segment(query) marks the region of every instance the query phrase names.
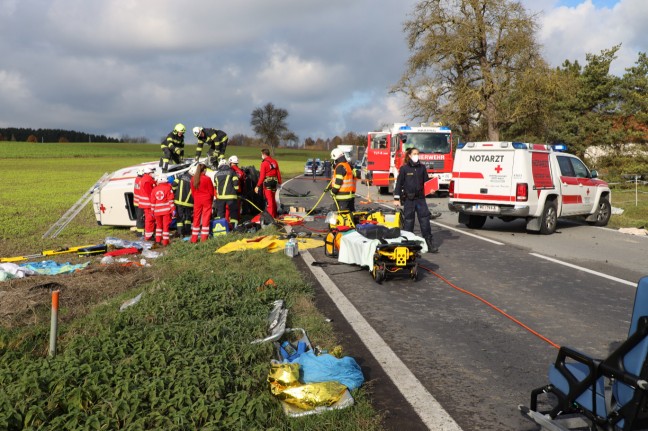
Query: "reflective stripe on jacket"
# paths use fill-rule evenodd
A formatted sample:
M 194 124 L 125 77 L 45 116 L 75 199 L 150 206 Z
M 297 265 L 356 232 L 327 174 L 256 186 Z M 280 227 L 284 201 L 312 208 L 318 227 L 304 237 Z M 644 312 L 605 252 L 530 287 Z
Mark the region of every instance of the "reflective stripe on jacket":
M 171 184 L 165 182 L 157 185 L 153 189 L 150 196 L 151 200 L 151 205 L 153 213 L 157 216 L 171 213 L 175 210 L 174 197 Z
M 151 208 L 151 204 L 150 197 L 152 191 L 156 184 L 153 178 L 150 174 L 146 173 L 142 177 L 140 181 L 139 187 L 139 208 Z
M 215 175 L 216 198 L 220 200 L 228 200 L 237 199 L 238 196 L 237 192 L 239 187 L 239 178 L 229 166 L 225 165 L 225 167 L 218 169 Z
M 355 198 L 356 186 L 356 180 L 352 169 L 349 163 L 343 160 L 336 165 L 334 178 L 332 180 L 332 191 L 336 199 L 341 200 Z
M 193 196 L 191 190 L 191 186 L 192 176 L 185 172 L 178 177 L 173 180 L 172 187 L 175 197 L 174 201 L 176 205 L 186 206 L 189 207 L 193 207 Z

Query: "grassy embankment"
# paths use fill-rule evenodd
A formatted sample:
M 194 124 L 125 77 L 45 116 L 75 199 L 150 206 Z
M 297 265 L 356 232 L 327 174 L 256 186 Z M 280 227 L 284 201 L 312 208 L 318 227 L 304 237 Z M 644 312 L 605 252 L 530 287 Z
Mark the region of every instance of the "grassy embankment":
M 53 359 L 46 359 L 48 307 L 36 307 L 34 324 L 17 328 L 0 328 L 0 429 L 330 429 L 351 430 L 380 429 L 379 420 L 362 389 L 355 394 L 357 405 L 349 409 L 297 419 L 287 419 L 269 392 L 266 380 L 272 348 L 268 345 L 249 345 L 250 340 L 263 336 L 271 301 L 283 297 L 290 308 L 289 326 L 307 328 L 313 342 L 330 349 L 336 342 L 334 333 L 312 304 L 312 290 L 287 256 L 261 251 L 216 255 L 212 251 L 233 237 L 223 237 L 198 245 L 174 242 L 165 256 L 153 262 L 153 268 L 132 268 L 150 272 L 152 281 L 87 309 L 87 313 L 60 327 L 59 354 Z M 96 226 L 91 208 L 86 208 L 56 240 L 41 241 L 40 235 L 105 172 L 158 157 L 160 147 L 144 145 L 54 144 L 0 143 L 0 167 L 5 185 L 1 192 L 0 222 L 2 226 L 0 255 L 29 254 L 48 248 L 101 242 L 106 235 L 130 239 L 129 230 Z M 300 173 L 307 154 L 297 151 L 279 152 L 277 156 L 286 175 Z M 229 148 L 227 153 L 240 155 L 243 165 L 258 164 L 258 149 Z M 122 301 L 144 291 L 142 302 L 122 313 L 117 311 Z M 272 278 L 277 287 L 261 287 L 266 279 Z M 62 284 L 71 276 L 59 276 Z

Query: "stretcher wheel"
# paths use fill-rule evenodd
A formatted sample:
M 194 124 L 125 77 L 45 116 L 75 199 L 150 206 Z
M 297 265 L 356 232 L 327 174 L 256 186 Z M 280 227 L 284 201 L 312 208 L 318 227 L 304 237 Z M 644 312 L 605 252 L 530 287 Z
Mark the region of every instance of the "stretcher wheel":
M 410 278 L 415 281 L 417 281 L 418 277 L 418 264 L 416 263 L 411 267 L 410 272 Z
M 325 239 L 325 247 L 324 251 L 326 256 L 331 257 L 337 257 L 339 252 L 341 239 L 343 233 L 335 229 L 330 231 L 327 235 Z
M 385 279 L 386 275 L 386 269 L 384 264 L 374 264 L 372 271 L 372 276 L 374 280 L 376 283 L 381 284 L 384 279 Z

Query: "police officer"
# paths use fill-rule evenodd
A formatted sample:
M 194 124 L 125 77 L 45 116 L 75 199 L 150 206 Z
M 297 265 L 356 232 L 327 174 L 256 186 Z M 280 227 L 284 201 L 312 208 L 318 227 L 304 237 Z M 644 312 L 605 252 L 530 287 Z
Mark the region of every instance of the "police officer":
M 192 131 L 193 133 L 198 139 L 196 150 L 196 161 L 201 157 L 203 146 L 207 143 L 208 149 L 209 163 L 213 166 L 215 166 L 219 160 L 224 158 L 224 156 L 228 141 L 228 136 L 224 131 L 216 129 L 206 128 L 195 126 Z
M 168 167 L 171 160 L 176 164 L 180 163 L 184 154 L 184 135 L 186 128 L 183 124 L 178 123 L 162 142 L 161 146 L 163 153 L 159 165 L 164 173 L 168 172 Z
M 335 167 L 333 177 L 325 190 L 330 191 L 339 210 L 347 210 L 351 212 L 355 211 L 355 203 L 356 181 L 353 170 L 350 165 L 343 151 L 338 148 L 331 150 L 331 158 Z
M 407 149 L 404 161 L 399 171 L 394 191 L 394 205 L 398 206 L 402 205 L 404 209 L 404 214 L 403 229 L 410 232 L 413 232 L 415 221 L 415 216 L 418 217 L 422 236 L 425 240 L 430 253 L 437 253 L 438 249 L 433 243 L 433 237 L 430 225 L 431 214 L 425 200 L 424 185 L 429 179 L 427 168 L 419 162 L 419 150 L 413 147 Z

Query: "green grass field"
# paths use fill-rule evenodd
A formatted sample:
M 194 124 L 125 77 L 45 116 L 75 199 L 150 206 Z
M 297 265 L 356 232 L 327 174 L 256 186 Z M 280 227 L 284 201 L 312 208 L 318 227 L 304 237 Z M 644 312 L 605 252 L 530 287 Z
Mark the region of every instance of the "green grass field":
M 265 336 L 267 315 L 274 300 L 283 298 L 290 309 L 288 326 L 306 328 L 313 343 L 330 350 L 338 343 L 336 335 L 312 302 L 314 290 L 285 254 L 254 251 L 217 255 L 213 251 L 234 237 L 224 236 L 197 245 L 174 240 L 164 256 L 152 262 L 152 268 L 99 270 L 98 257 L 92 258 L 94 269 L 74 275 L 44 278 L 63 284 L 57 357 L 47 359 L 49 309 L 47 292 L 38 288 L 39 276 L 0 283 L 0 297 L 11 298 L 31 315 L 22 326 L 0 326 L 0 429 L 85 430 L 89 429 L 244 430 L 380 430 L 380 415 L 373 410 L 365 388 L 353 392 L 356 403 L 352 408 L 301 418 L 287 418 L 269 391 L 267 379 L 272 353 L 271 345 L 250 345 L 251 340 Z M 135 239 L 128 229 L 98 226 L 89 206 L 54 240 L 41 240 L 41 236 L 104 172 L 160 158 L 158 145 L 98 144 L 33 144 L 4 142 L 0 144 L 0 171 L 6 187 L 2 188 L 0 256 L 32 254 L 56 247 L 101 243 L 106 236 Z M 278 150 L 276 157 L 286 177 L 301 173 L 307 157 L 325 157 L 324 153 L 312 154 L 297 150 Z M 229 148 L 228 155 L 238 154 L 242 165 L 260 165 L 259 148 Z M 126 282 L 129 271 L 145 271 L 135 280 L 147 280 L 130 289 L 111 295 L 101 291 Z M 77 311 L 70 305 L 73 286 L 91 300 Z M 118 312 L 120 303 L 144 291 L 142 302 L 123 313 Z M 12 289 L 31 295 L 27 304 L 13 294 Z M 263 288 L 266 279 L 272 278 L 277 287 Z M 45 301 L 36 302 L 36 291 L 44 292 Z

